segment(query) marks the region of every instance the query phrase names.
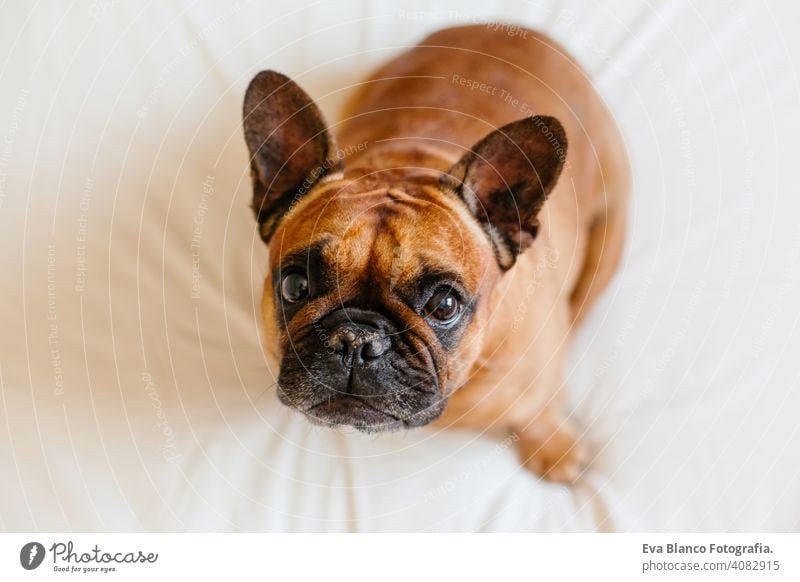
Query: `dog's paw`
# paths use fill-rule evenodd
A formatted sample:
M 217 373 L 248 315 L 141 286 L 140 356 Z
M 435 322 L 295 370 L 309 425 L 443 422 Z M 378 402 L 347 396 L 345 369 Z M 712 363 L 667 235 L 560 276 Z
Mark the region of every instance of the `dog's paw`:
M 588 456 L 584 447 L 576 438 L 574 431 L 567 423 L 557 423 L 545 421 L 535 421 L 532 425 L 519 433 L 518 449 L 523 465 L 528 469 L 547 480 L 560 483 L 573 483 L 581 476 L 588 462 Z

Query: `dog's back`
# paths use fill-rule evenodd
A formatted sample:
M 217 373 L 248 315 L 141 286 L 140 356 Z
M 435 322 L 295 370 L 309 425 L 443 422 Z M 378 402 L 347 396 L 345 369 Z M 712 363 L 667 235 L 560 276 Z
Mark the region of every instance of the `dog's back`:
M 612 277 L 622 251 L 628 183 L 628 168 L 624 148 L 612 119 L 585 72 L 559 44 L 543 34 L 519 26 L 491 24 L 451 27 L 432 34 L 416 46 L 380 68 L 365 81 L 347 105 L 338 138 L 343 148 L 369 141 L 371 147 L 353 157 L 352 163 L 384 168 L 387 164 L 413 164 L 444 172 L 485 134 L 514 120 L 533 115 L 550 115 L 560 120 L 566 131 L 570 149 L 564 171 L 541 216 L 542 228 L 540 247 L 569 254 L 571 259 L 554 266 L 559 284 L 572 293 L 573 317 L 583 314 Z M 520 261 L 538 265 L 547 260 L 533 249 Z

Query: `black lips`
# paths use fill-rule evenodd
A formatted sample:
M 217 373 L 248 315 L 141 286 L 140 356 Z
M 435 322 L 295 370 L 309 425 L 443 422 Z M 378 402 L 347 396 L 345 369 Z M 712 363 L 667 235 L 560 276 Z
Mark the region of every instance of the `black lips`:
M 446 402 L 440 392 L 433 360 L 421 340 L 417 338 L 412 330 L 400 329 L 388 318 L 377 312 L 349 307 L 338 309 L 295 335 L 285 349 L 278 381 L 280 401 L 303 412 L 314 422 L 325 425 L 351 426 L 364 431 L 373 432 L 427 424 L 439 416 Z

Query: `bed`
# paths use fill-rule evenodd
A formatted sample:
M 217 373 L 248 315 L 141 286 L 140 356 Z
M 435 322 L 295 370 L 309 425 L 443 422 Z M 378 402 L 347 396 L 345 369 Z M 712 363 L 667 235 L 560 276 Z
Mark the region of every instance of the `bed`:
M 3 245 L 0 290 L 0 530 L 17 531 L 796 531 L 800 528 L 800 309 L 800 239 L 796 169 L 800 126 L 799 39 L 790 26 L 800 15 L 791 2 L 577 2 L 573 1 L 407 2 L 123 2 L 96 0 L 90 3 L 16 3 L 0 8 L 0 235 Z M 620 271 L 580 329 L 570 352 L 568 375 L 571 408 L 594 455 L 590 468 L 573 487 L 544 482 L 519 467 L 513 446 L 482 433 L 428 429 L 377 437 L 315 428 L 277 402 L 273 377 L 260 348 L 259 301 L 267 258 L 249 209 L 250 178 L 240 119 L 243 91 L 255 72 L 270 67 L 292 76 L 317 99 L 330 120 L 368 69 L 447 23 L 513 21 L 546 31 L 574 54 L 592 76 L 622 129 L 634 172 L 630 230 Z

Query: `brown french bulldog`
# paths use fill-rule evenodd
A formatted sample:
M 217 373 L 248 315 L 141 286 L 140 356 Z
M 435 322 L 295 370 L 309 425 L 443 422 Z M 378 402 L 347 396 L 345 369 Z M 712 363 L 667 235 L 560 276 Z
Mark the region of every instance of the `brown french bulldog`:
M 607 284 L 617 266 L 623 245 L 629 167 L 616 126 L 584 72 L 562 48 L 542 34 L 518 27 L 476 25 L 441 30 L 385 65 L 362 83 L 333 134 L 312 99 L 288 77 L 272 71 L 260 72 L 251 82 L 244 100 L 244 130 L 251 157 L 255 210 L 261 235 L 270 251 L 262 305 L 268 355 L 281 366 L 277 382 L 279 399 L 316 423 L 374 432 L 421 426 L 436 421 L 442 426 L 463 426 L 514 434 L 525 466 L 552 480 L 573 481 L 588 461 L 564 402 L 564 361 L 573 326 Z

